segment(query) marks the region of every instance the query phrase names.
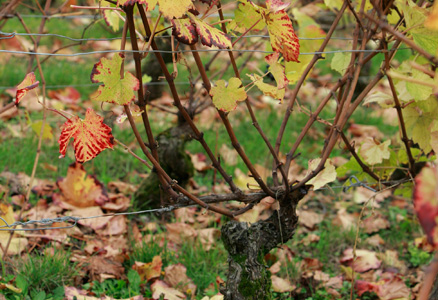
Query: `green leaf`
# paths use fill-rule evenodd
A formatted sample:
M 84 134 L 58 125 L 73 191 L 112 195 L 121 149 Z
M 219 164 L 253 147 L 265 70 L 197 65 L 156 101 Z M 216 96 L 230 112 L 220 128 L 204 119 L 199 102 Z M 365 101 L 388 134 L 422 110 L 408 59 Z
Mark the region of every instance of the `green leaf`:
M 351 53 L 337 52 L 339 53 L 335 53 L 332 59 L 331 64 L 331 68 L 341 74 L 341 75 L 344 74 L 350 63 L 351 59 Z
M 412 36 L 415 43 L 422 48 L 431 54 L 435 55 L 437 53 L 438 45 L 438 35 L 437 31 L 422 27 L 418 28 L 415 28 L 409 32 Z
M 226 86 L 224 80 L 219 80 L 216 82 L 216 86 L 212 87 L 210 93 L 212 97 L 213 103 L 217 109 L 227 112 L 231 111 L 235 109 L 237 105 L 237 101 L 244 101 L 247 97 L 245 90 L 242 86 L 241 80 L 235 77 L 234 77 L 229 80 L 228 86 Z
M 98 89 L 96 95 L 92 96 L 92 99 L 97 101 L 113 103 L 121 105 L 128 105 L 135 97 L 134 91 L 139 90 L 139 82 L 137 78 L 129 72 L 125 72 L 123 80 L 120 75 L 121 67 L 124 59 L 124 55 L 116 53 L 113 57 L 113 59 L 102 58 L 99 62 L 94 65 L 91 76 L 91 81 L 94 83 L 104 83 Z

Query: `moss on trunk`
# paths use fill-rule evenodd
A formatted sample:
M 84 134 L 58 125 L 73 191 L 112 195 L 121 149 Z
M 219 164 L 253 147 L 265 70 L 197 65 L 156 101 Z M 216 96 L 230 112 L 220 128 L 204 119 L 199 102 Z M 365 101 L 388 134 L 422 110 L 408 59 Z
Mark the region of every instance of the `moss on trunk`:
M 259 221 L 251 225 L 244 222 L 231 221 L 225 224 L 221 229 L 223 242 L 229 254 L 229 270 L 226 285 L 221 288 L 225 300 L 268 300 L 272 299 L 271 286 L 271 275 L 266 266 L 264 257 L 270 250 L 287 241 L 293 237 L 297 224 L 298 218 L 296 214 L 296 206 L 303 196 L 307 194 L 308 188 L 306 187 L 294 191 L 285 197 L 280 203 L 280 210 L 273 213 L 270 218 L 264 221 Z

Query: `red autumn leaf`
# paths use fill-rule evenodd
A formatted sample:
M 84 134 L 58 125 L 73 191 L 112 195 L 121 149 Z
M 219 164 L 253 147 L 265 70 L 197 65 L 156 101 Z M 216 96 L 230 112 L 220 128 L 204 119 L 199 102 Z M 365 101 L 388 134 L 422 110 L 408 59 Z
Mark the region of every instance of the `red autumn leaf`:
M 414 206 L 420 223 L 427 236 L 429 243 L 437 249 L 438 243 L 438 238 L 437 223 L 436 219 L 438 215 L 438 168 L 434 165 L 424 167 L 420 173 L 415 177 L 414 196 Z
M 31 72 L 26 75 L 24 79 L 17 87 L 15 104 L 18 105 L 22 98 L 26 95 L 28 91 L 33 89 L 37 87 L 39 85 L 39 81 L 36 81 L 35 73 Z
M 97 156 L 100 152 L 107 148 L 113 148 L 114 144 L 114 139 L 111 132 L 111 128 L 103 123 L 103 118 L 96 114 L 92 108 L 87 109 L 85 119 L 81 120 L 79 117 L 75 116 L 70 119 L 63 124 L 61 135 L 59 139 L 61 158 L 65 156 L 67 147 L 71 138 L 74 138 L 74 146 L 76 161 L 80 163 L 90 160 Z

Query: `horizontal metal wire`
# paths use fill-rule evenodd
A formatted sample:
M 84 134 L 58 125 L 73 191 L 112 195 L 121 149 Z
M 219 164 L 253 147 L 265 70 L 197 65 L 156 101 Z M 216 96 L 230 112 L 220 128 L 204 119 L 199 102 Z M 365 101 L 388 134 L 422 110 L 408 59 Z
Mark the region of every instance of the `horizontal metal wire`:
M 82 220 L 106 217 L 110 217 L 124 215 L 133 215 L 149 213 L 161 213 L 170 212 L 179 208 L 192 207 L 200 207 L 195 204 L 190 204 L 188 205 L 175 205 L 154 209 L 131 212 L 115 213 L 92 216 L 84 217 L 66 216 L 54 218 L 46 218 L 38 220 L 30 220 L 23 222 L 18 221 L 11 224 L 9 224 L 1 216 L 0 218 L 6 225 L 0 226 L 0 231 L 26 231 L 47 230 L 71 228 L 77 225 L 78 221 Z M 379 192 L 368 185 L 379 183 L 369 183 L 361 181 L 355 176 L 353 174 L 346 182 L 351 183 L 348 185 L 323 187 L 317 190 L 325 190 L 342 189 L 346 193 L 350 188 L 363 187 L 377 193 Z M 73 220 L 74 224 L 68 226 L 52 227 L 48 227 L 46 226 L 55 223 L 64 222 L 68 222 Z M 410 178 L 405 181 L 384 181 L 380 184 L 393 184 L 400 185 L 412 181 Z M 46 227 L 28 228 L 11 228 L 16 226 L 37 225 L 40 224 Z
M 59 89 L 69 87 L 74 87 L 78 88 L 83 87 L 97 87 L 103 84 L 104 83 L 84 83 L 82 84 L 68 84 L 60 85 L 62 84 L 54 85 L 46 85 L 47 90 L 48 89 Z M 151 82 L 145 83 L 143 84 L 150 86 L 168 86 L 168 82 L 166 81 L 154 81 L 156 82 Z M 187 81 L 174 81 L 173 83 L 176 85 L 191 85 L 194 83 Z M 16 86 L 0 86 L 0 90 L 3 90 L 16 88 Z M 357 78 L 362 79 L 370 79 L 376 77 L 374 76 L 360 76 Z M 307 81 L 314 82 L 318 82 L 318 78 L 308 78 Z M 340 76 L 334 77 L 332 77 L 331 81 L 334 82 L 343 77 Z M 252 81 L 248 80 L 242 80 L 242 84 L 246 85 L 247 84 L 252 83 Z
M 28 33 L 6 32 L 0 31 L 0 35 L 5 35 L 4 37 L 0 37 L 0 39 L 10 39 L 16 36 L 31 36 L 52 37 L 56 37 L 66 39 L 73 41 L 104 41 L 121 40 L 123 37 L 103 38 L 74 38 L 67 36 L 58 34 L 42 33 Z M 270 35 L 245 35 L 244 38 L 270 38 Z M 326 37 L 314 38 L 299 37 L 299 40 L 324 40 Z M 331 40 L 353 40 L 352 38 L 338 37 L 332 37 Z M 168 35 L 159 35 L 154 37 L 159 39 L 166 38 L 172 38 Z M 230 36 L 236 39 L 242 36 Z M 131 37 L 127 37 L 128 39 Z
M 137 50 L 139 51 L 131 50 L 105 50 L 76 53 L 67 54 L 59 53 L 47 53 L 23 51 L 5 50 L 0 50 L 0 53 L 22 54 L 29 55 L 49 56 L 66 57 L 70 57 L 83 56 L 95 54 L 116 53 L 170 53 L 180 53 L 203 52 L 228 52 L 228 51 L 244 53 L 261 53 L 270 54 L 275 52 L 273 51 L 256 50 L 242 49 L 200 49 L 196 50 L 179 50 L 175 51 L 167 50 Z M 339 53 L 372 53 L 376 52 L 383 53 L 388 52 L 393 50 L 376 50 L 370 49 L 368 50 L 334 50 L 330 51 L 314 52 L 308 52 L 300 53 L 300 55 L 330 54 Z M 410 48 L 400 48 L 394 51 L 406 50 L 410 50 Z

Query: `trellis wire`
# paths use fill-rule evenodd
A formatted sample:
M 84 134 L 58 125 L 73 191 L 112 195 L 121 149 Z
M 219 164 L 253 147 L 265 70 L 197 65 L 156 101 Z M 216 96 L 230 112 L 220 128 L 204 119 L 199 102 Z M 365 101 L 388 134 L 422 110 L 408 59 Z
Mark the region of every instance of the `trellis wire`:
M 69 54 L 33 52 L 23 51 L 4 50 L 0 50 L 0 53 L 24 54 L 27 55 L 51 56 L 66 57 L 70 57 L 83 56 L 95 54 L 116 53 L 166 53 L 170 54 L 175 53 L 207 52 L 226 52 L 233 51 L 231 52 L 252 53 L 260 53 L 271 54 L 275 51 L 256 50 L 242 49 L 199 49 L 197 50 L 179 50 L 175 51 L 167 50 L 103 50 Z M 377 52 L 381 53 L 390 52 L 390 50 L 380 49 L 382 50 L 376 50 L 370 49 L 368 50 L 343 50 L 321 51 L 300 53 L 300 55 L 330 54 L 339 53 L 372 53 Z M 410 48 L 400 48 L 394 51 L 406 50 L 410 50 Z
M 0 226 L 0 231 L 31 231 L 42 230 L 65 229 L 75 227 L 80 220 L 92 219 L 96 218 L 117 216 L 124 215 L 133 215 L 149 213 L 161 213 L 170 212 L 180 208 L 195 207 L 200 207 L 195 204 L 190 204 L 188 205 L 172 205 L 165 207 L 154 209 L 131 212 L 114 213 L 84 217 L 67 216 L 52 218 L 46 218 L 38 220 L 31 220 L 24 222 L 17 221 L 9 225 L 1 216 L 0 218 L 6 225 Z M 333 186 L 317 189 L 319 190 L 342 189 L 346 193 L 350 188 L 359 187 L 363 187 L 376 193 L 378 191 L 369 186 L 370 183 L 360 181 L 355 175 L 348 178 L 347 182 L 351 184 L 347 186 L 344 185 L 340 186 Z M 74 223 L 68 226 L 52 227 L 23 228 L 13 228 L 11 227 L 20 226 L 33 225 L 37 224 L 48 225 L 59 222 L 67 222 L 72 220 Z M 412 179 L 408 179 L 397 183 L 401 184 L 412 181 Z M 390 181 L 382 181 L 381 184 L 388 183 L 394 183 Z M 206 209 L 208 211 L 208 204 Z
M 74 41 L 102 41 L 121 40 L 123 37 L 105 38 L 74 38 L 67 36 L 58 34 L 42 33 L 21 33 L 13 32 L 9 33 L 0 31 L 0 35 L 5 35 L 4 37 L 0 37 L 0 39 L 11 39 L 17 36 L 30 36 L 53 37 L 57 37 Z M 270 38 L 270 35 L 245 35 L 244 38 Z M 314 38 L 299 37 L 299 40 L 324 40 L 326 37 Z M 331 40 L 353 40 L 352 38 L 338 37 L 332 37 Z M 153 38 L 171 38 L 171 36 L 165 35 L 158 35 Z M 232 38 L 239 38 L 242 36 L 232 36 Z M 127 39 L 131 39 L 128 36 Z

